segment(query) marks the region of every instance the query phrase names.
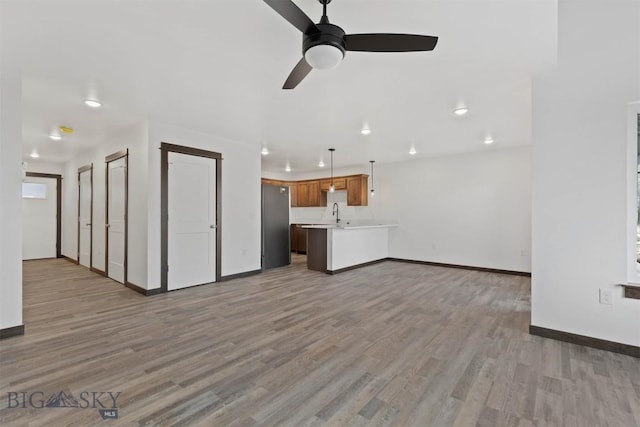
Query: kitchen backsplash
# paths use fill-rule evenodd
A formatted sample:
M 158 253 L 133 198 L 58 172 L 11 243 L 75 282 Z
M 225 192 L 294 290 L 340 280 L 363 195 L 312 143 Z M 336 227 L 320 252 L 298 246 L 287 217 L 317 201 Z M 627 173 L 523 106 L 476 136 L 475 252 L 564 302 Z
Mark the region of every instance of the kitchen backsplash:
M 337 191 L 333 193 L 327 193 L 327 207 L 324 208 L 320 207 L 314 208 L 310 207 L 298 208 L 294 207 L 290 209 L 290 223 L 296 223 L 309 224 L 318 223 L 318 224 L 335 222 L 336 218 L 332 214 L 333 204 L 338 202 L 339 211 L 341 222 L 370 220 L 375 218 L 373 211 L 370 207 L 365 206 L 361 207 L 351 206 L 347 205 L 347 191 Z

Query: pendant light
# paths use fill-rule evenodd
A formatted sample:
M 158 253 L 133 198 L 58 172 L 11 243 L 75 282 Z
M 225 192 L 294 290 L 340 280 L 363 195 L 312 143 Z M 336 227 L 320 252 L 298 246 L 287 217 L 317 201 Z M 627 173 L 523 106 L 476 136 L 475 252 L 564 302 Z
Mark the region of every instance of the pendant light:
M 335 192 L 335 188 L 333 178 L 333 154 L 335 150 L 335 148 L 329 148 L 330 154 L 330 158 L 331 178 L 331 182 L 329 190 L 329 192 Z
M 375 160 L 370 160 L 371 166 L 371 186 L 370 195 L 371 197 L 375 196 L 374 184 L 374 166 Z

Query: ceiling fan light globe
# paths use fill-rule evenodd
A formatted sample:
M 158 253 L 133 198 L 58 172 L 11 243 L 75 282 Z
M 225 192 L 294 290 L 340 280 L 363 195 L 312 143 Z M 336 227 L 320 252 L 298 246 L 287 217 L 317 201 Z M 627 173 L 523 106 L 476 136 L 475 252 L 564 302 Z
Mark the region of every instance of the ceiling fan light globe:
M 307 49 L 304 55 L 305 59 L 309 65 L 315 69 L 322 70 L 333 68 L 340 64 L 340 63 L 344 57 L 344 52 L 337 47 L 330 44 L 318 44 Z

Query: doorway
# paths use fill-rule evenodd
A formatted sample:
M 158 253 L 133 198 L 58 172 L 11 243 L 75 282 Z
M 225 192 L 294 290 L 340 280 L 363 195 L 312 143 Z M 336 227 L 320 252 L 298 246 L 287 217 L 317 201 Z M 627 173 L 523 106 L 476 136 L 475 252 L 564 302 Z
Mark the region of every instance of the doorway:
M 169 144 L 161 143 L 161 288 L 162 292 L 216 282 L 221 278 L 221 168 L 222 158 L 220 153 Z
M 77 263 L 86 267 L 91 268 L 92 264 L 93 210 L 93 164 L 82 167 L 78 169 L 78 244 Z
M 105 272 L 106 276 L 122 284 L 126 284 L 127 280 L 128 240 L 128 149 L 126 149 L 105 157 L 105 180 L 106 184 L 105 201 Z
M 27 172 L 22 187 L 23 246 L 23 260 L 61 257 L 61 184 L 62 176 L 57 174 Z

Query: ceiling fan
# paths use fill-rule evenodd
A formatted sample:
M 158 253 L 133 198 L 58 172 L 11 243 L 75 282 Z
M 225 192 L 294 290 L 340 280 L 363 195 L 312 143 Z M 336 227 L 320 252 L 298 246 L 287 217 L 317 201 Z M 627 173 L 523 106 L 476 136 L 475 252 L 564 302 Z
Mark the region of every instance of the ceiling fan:
M 346 34 L 342 28 L 329 22 L 327 15 L 327 5 L 332 0 L 318 0 L 323 6 L 323 14 L 320 22 L 316 24 L 300 9 L 290 0 L 263 0 L 273 9 L 303 33 L 303 58 L 299 61 L 290 74 L 284 84 L 283 89 L 293 89 L 301 82 L 312 69 L 328 69 L 337 66 L 343 59 L 346 51 L 381 52 L 405 52 L 430 51 L 434 49 L 439 37 L 421 35 L 380 33 L 362 34 Z

